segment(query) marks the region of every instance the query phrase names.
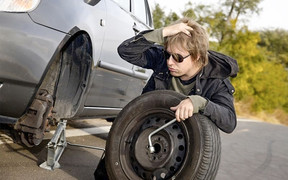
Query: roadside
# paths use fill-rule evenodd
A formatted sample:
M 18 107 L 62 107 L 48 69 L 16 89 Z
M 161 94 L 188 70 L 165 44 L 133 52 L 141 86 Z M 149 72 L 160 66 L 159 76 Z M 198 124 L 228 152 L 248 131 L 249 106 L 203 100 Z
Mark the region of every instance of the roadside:
M 250 109 L 249 107 L 251 103 L 235 102 L 235 106 L 237 117 L 240 118 L 254 119 L 274 124 L 281 124 L 287 126 L 288 126 L 288 113 L 283 110 L 277 109 L 272 112 L 268 112 L 264 111 L 256 112 L 251 111 L 251 107 Z

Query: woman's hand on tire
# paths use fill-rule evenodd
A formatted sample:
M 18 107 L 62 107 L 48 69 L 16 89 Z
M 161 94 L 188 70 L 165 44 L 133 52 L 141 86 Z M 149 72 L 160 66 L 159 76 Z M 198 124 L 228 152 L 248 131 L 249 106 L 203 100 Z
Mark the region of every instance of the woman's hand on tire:
M 193 110 L 194 108 L 192 102 L 190 98 L 187 98 L 183 100 L 178 104 L 179 105 L 169 108 L 173 111 L 175 111 L 175 117 L 178 122 L 183 121 L 183 120 L 188 119 L 188 118 L 193 116 Z

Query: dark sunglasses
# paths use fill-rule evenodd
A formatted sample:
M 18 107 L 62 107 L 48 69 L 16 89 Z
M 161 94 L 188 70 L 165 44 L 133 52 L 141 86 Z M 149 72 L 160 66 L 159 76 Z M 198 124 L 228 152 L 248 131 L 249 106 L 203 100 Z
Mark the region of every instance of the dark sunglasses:
M 165 59 L 169 59 L 172 54 L 172 58 L 178 63 L 179 63 L 183 62 L 185 58 L 189 57 L 191 54 L 188 55 L 184 57 L 182 55 L 175 53 L 169 53 L 168 51 L 164 50 L 164 55 Z

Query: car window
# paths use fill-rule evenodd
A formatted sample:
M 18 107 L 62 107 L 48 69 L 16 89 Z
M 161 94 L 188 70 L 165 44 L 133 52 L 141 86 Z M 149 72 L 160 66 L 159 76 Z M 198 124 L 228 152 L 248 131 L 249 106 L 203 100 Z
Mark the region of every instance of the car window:
M 120 5 L 120 6 L 128 11 L 130 11 L 130 0 L 113 0 Z
M 134 5 L 133 10 L 133 12 L 136 17 L 142 21 L 146 23 L 147 23 L 146 5 L 145 0 L 134 0 L 133 7 Z

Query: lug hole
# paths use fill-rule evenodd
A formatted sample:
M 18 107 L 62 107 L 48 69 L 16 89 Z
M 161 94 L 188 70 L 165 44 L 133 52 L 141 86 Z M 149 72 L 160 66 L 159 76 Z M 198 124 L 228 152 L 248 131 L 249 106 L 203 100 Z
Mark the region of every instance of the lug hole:
M 178 129 L 178 126 L 177 125 L 173 125 L 172 129 L 173 128 L 174 129 Z
M 183 139 L 183 135 L 182 134 L 178 134 L 177 138 L 179 139 Z
M 175 171 L 175 167 L 173 166 L 171 166 L 170 169 L 170 171 Z
M 184 149 L 184 147 L 185 146 L 181 145 L 177 148 L 181 151 L 185 150 Z
M 182 158 L 178 156 L 177 158 L 176 156 L 176 161 L 179 162 L 183 161 L 182 160 Z

